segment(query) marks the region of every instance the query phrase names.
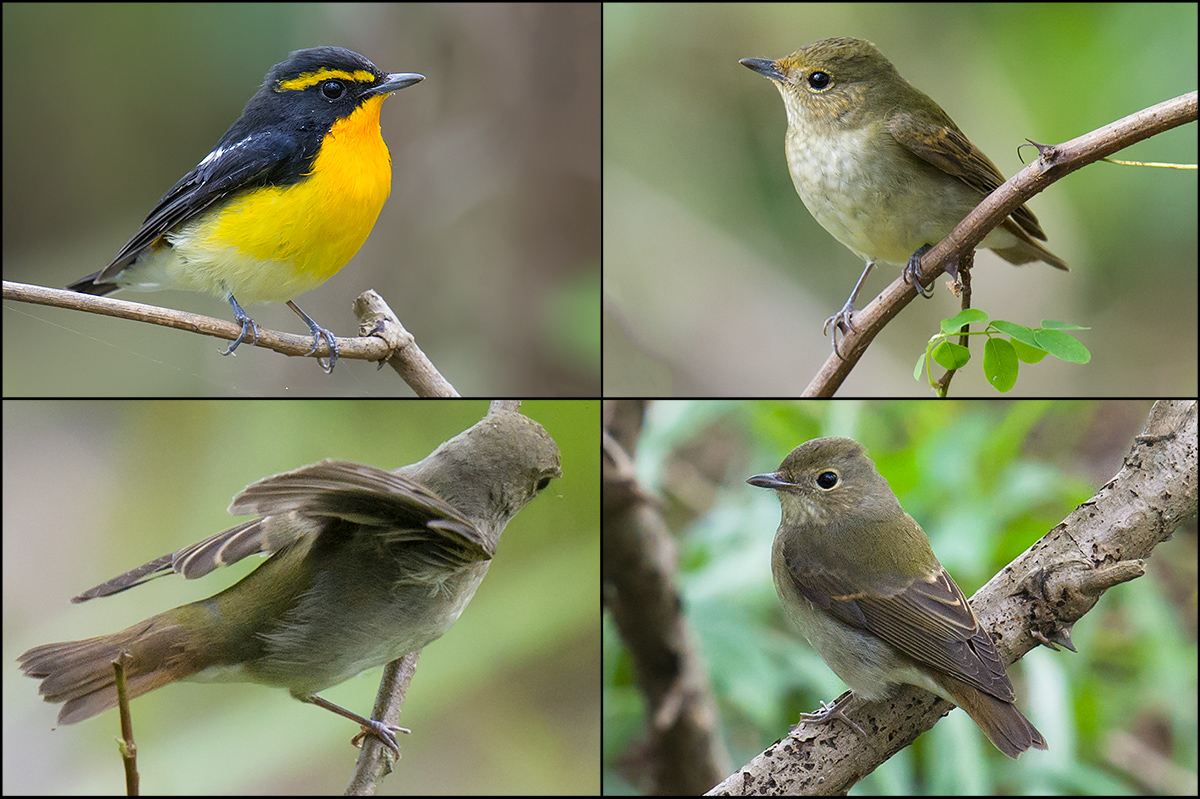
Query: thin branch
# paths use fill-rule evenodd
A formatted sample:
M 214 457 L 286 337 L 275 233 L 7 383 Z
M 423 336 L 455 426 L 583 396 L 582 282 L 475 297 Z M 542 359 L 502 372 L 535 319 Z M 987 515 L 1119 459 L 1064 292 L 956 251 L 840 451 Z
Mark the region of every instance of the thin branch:
M 355 315 L 360 319 L 360 336 L 370 339 L 382 339 L 390 349 L 391 354 L 386 361 L 414 391 L 420 397 L 460 397 L 459 393 L 441 374 L 416 343 L 414 338 L 404 327 L 397 316 L 378 293 L 373 290 L 367 290 L 357 297 L 354 304 Z
M 369 290 L 355 299 L 354 308 L 360 320 L 360 336 L 355 338 L 337 338 L 340 358 L 385 362 L 392 366 L 419 396 L 433 397 L 459 396 L 453 387 L 438 371 L 416 344 L 413 337 L 376 292 Z M 231 321 L 119 299 L 90 295 L 67 290 L 3 281 L 3 298 L 35 304 L 83 311 L 101 315 L 149 323 L 232 341 L 238 338 L 242 326 Z M 291 356 L 329 358 L 328 345 L 323 343 L 312 354 L 312 336 L 291 334 L 270 330 L 259 326 L 257 343 L 243 342 L 243 346 L 257 346 Z
M 960 295 L 960 311 L 971 308 L 972 291 L 971 286 L 971 270 L 973 266 L 974 251 L 967 251 L 963 256 L 958 268 L 958 278 L 954 288 Z M 943 398 L 948 396 L 950 384 L 958 369 L 950 369 L 935 383 L 935 390 L 938 397 Z M 964 325 L 960 336 L 959 343 L 964 349 L 969 349 L 970 335 L 970 325 Z
M 372 712 L 371 717 L 390 725 L 397 725 L 420 652 L 418 651 L 406 655 L 386 665 Z M 346 795 L 375 795 L 379 781 L 393 770 L 394 760 L 391 750 L 376 737 L 368 735 L 363 738 L 362 751 L 357 760 L 354 773 L 346 791 Z
M 920 284 L 927 285 L 944 271 L 943 264 L 949 259 L 974 247 L 1020 205 L 1070 173 L 1112 154 L 1134 143 L 1195 120 L 1197 116 L 1197 92 L 1192 92 L 1143 110 L 1057 146 L 1037 145 L 1040 151 L 1039 158 L 996 189 L 942 241 L 925 254 L 921 261 Z M 853 326 L 841 341 L 841 356 L 831 355 L 803 392 L 804 397 L 828 397 L 834 394 L 862 356 L 873 339 L 918 293 L 900 276 L 864 308 L 853 315 Z

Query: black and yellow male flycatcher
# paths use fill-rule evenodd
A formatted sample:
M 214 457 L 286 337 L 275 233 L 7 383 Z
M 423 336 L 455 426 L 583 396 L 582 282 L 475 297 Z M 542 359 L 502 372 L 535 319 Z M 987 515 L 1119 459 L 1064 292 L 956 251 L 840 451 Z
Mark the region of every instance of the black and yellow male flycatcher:
M 313 335 L 313 355 L 323 339 L 329 346 L 329 372 L 338 357 L 336 339 L 292 302 L 292 298 L 321 284 L 338 272 L 364 244 L 391 190 L 390 155 L 379 130 L 381 104 L 389 94 L 425 79 L 416 73 L 384 73 L 363 56 L 342 47 L 319 47 L 295 51 L 269 71 L 262 85 L 209 154 L 162 197 L 138 230 L 105 269 L 73 282 L 66 288 L 100 296 L 122 288 L 141 290 L 177 289 L 206 291 L 228 299 L 243 329 L 224 354 L 232 353 L 243 340 L 257 341 L 257 326 L 238 304 L 237 295 L 245 302 L 284 301 L 306 321 Z

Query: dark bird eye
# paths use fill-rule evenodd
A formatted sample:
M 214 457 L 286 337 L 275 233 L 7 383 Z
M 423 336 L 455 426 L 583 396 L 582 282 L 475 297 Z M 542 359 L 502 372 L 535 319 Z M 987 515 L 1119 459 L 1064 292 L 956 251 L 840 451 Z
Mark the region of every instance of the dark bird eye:
M 817 485 L 822 489 L 827 490 L 831 489 L 837 485 L 839 481 L 837 473 L 830 471 L 823 471 L 816 479 Z
M 328 100 L 335 100 L 341 97 L 345 90 L 345 86 L 341 81 L 335 80 L 330 80 L 324 82 L 321 86 L 320 90 L 322 97 Z
M 808 84 L 813 88 L 819 90 L 826 88 L 829 84 L 831 79 L 827 72 L 817 71 L 812 73 L 808 77 Z

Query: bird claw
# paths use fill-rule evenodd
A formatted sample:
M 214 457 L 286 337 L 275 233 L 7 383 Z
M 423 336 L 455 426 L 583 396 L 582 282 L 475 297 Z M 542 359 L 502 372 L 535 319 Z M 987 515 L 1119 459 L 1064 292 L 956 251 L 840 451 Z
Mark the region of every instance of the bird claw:
M 351 745 L 361 749 L 368 736 L 377 738 L 399 758 L 400 754 L 398 742 L 394 733 L 399 732 L 410 734 L 411 730 L 407 728 L 393 725 L 388 725 L 372 719 L 369 724 L 361 725 L 362 731 L 352 738 Z

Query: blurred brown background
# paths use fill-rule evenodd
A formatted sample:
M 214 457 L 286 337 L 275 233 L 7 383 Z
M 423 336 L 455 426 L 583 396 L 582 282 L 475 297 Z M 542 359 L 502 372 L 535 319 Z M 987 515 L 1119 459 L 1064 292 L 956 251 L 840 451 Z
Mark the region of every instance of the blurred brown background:
M 379 290 L 444 375 L 465 394 L 594 395 L 599 393 L 600 137 L 600 10 L 598 4 L 188 5 L 5 5 L 3 9 L 4 278 L 57 287 L 106 265 L 162 194 L 201 159 L 235 119 L 270 67 L 295 49 L 336 44 L 363 54 L 386 71 L 421 72 L 428 80 L 384 103 L 381 124 L 393 161 L 393 191 L 368 241 L 354 259 L 328 283 L 297 298 L 302 308 L 341 337 L 357 332 L 351 302 L 365 288 Z M 351 395 L 408 394 L 407 387 L 369 363 L 344 361 L 330 380 L 313 364 L 243 347 L 236 358 L 217 358 L 218 341 L 144 325 L 53 309 L 10 305 L 5 316 L 4 395 L 256 394 Z M 201 294 L 121 292 L 118 297 L 229 318 L 227 302 Z M 304 328 L 286 306 L 256 305 L 247 309 L 262 326 L 302 333 Z

